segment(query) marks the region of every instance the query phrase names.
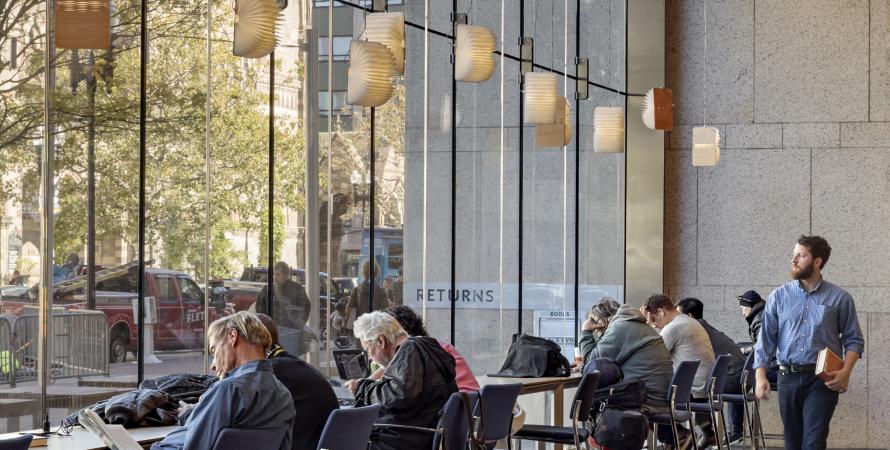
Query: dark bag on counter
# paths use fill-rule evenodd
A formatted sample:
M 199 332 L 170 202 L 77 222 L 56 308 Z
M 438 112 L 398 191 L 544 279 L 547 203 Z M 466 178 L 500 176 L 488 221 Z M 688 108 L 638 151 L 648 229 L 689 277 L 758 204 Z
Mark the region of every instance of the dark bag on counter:
M 522 334 L 515 334 L 505 361 L 497 375 L 516 377 L 561 377 L 570 375 L 570 364 L 566 357 L 562 355 L 560 346 L 552 341 L 543 338 Z

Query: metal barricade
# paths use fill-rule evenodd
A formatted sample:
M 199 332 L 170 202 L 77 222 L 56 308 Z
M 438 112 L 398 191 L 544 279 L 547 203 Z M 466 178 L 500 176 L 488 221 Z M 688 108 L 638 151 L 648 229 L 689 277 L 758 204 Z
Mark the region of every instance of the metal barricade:
M 107 318 L 103 312 L 95 311 L 74 311 L 54 312 L 52 316 L 52 334 L 49 345 L 51 354 L 50 361 L 51 379 L 71 378 L 109 374 Z M 14 386 L 15 382 L 37 380 L 38 342 L 39 323 L 37 315 L 22 315 L 13 321 L 9 353 L 14 357 L 9 366 L 15 365 L 16 369 L 11 371 L 13 376 L 0 377 L 0 383 L 9 383 Z M 0 322 L 0 345 L 3 341 L 2 321 Z M 0 360 L 0 368 L 5 363 Z
M 14 369 L 17 365 L 14 358 L 15 352 L 15 346 L 13 342 L 12 324 L 17 316 L 5 314 L 0 316 L 0 384 L 9 383 L 11 387 L 15 387 L 16 378 L 16 374 Z

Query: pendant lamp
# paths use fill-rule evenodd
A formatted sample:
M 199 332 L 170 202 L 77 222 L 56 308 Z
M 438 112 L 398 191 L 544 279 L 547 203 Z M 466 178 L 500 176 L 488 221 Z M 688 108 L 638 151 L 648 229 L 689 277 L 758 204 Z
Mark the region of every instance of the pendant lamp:
M 391 77 L 395 63 L 392 54 L 388 48 L 381 43 L 368 41 L 352 40 L 350 46 L 349 63 L 347 73 L 347 104 L 366 107 L 375 107 L 386 103 L 393 93 L 393 87 Z
M 557 77 L 554 73 L 534 72 L 529 72 L 524 75 L 525 85 L 525 119 L 526 123 L 538 125 L 553 124 L 556 122 L 557 113 Z
M 110 9 L 109 0 L 57 0 L 55 12 L 56 18 L 56 47 L 67 49 L 108 49 L 111 45 L 110 20 Z
M 655 130 L 672 131 L 673 127 L 673 112 L 672 89 L 652 88 L 648 92 L 644 100 L 644 108 L 642 114 L 642 119 L 644 124 L 647 128 Z
M 493 55 L 496 45 L 496 40 L 494 35 L 487 27 L 458 24 L 456 31 L 455 54 L 455 77 L 456 81 L 480 83 L 489 80 L 493 75 L 496 64 Z
M 372 13 L 367 15 L 364 36 L 369 41 L 380 43 L 386 46 L 392 54 L 394 61 L 392 76 L 400 76 L 404 74 L 405 51 L 405 29 L 403 13 L 385 12 L 387 13 Z
M 594 151 L 598 153 L 620 153 L 624 151 L 624 107 L 596 107 L 594 110 Z
M 559 96 L 557 99 L 557 119 L 555 123 L 551 125 L 538 125 L 535 127 L 536 133 L 536 147 L 540 148 L 555 147 L 561 147 L 569 144 L 572 138 L 573 130 L 571 125 L 572 117 L 571 109 L 565 97 Z
M 720 156 L 720 137 L 719 130 L 714 127 L 695 127 L 693 130 L 693 143 L 692 162 L 693 166 L 714 166 L 719 162 Z
M 235 0 L 235 17 L 233 47 L 233 54 L 240 57 L 251 58 L 259 58 L 269 55 L 274 49 L 278 40 L 277 32 L 281 18 L 280 11 L 275 0 Z

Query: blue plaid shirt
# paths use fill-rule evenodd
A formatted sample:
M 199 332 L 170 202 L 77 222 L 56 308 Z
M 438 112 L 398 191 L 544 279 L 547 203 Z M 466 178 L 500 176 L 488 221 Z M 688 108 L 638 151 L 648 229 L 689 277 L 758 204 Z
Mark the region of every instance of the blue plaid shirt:
M 759 338 L 755 348 L 754 368 L 767 367 L 770 359 L 778 351 L 778 361 L 782 364 L 808 365 L 815 364 L 818 352 L 827 346 L 839 355 L 843 355 L 843 351 L 853 351 L 862 355 L 864 348 L 864 341 L 852 297 L 843 289 L 822 279 L 812 292 L 807 293 L 799 280 L 793 280 L 774 290 L 768 297 Z

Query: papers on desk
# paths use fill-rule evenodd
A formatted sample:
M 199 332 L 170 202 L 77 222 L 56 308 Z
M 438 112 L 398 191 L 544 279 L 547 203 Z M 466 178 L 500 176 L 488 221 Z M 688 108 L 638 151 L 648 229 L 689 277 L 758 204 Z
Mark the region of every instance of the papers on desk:
M 88 408 L 80 411 L 78 416 L 79 422 L 82 426 L 91 432 L 96 436 L 108 447 L 112 450 L 142 450 L 141 446 L 126 430 L 122 425 L 108 425 L 93 411 Z

